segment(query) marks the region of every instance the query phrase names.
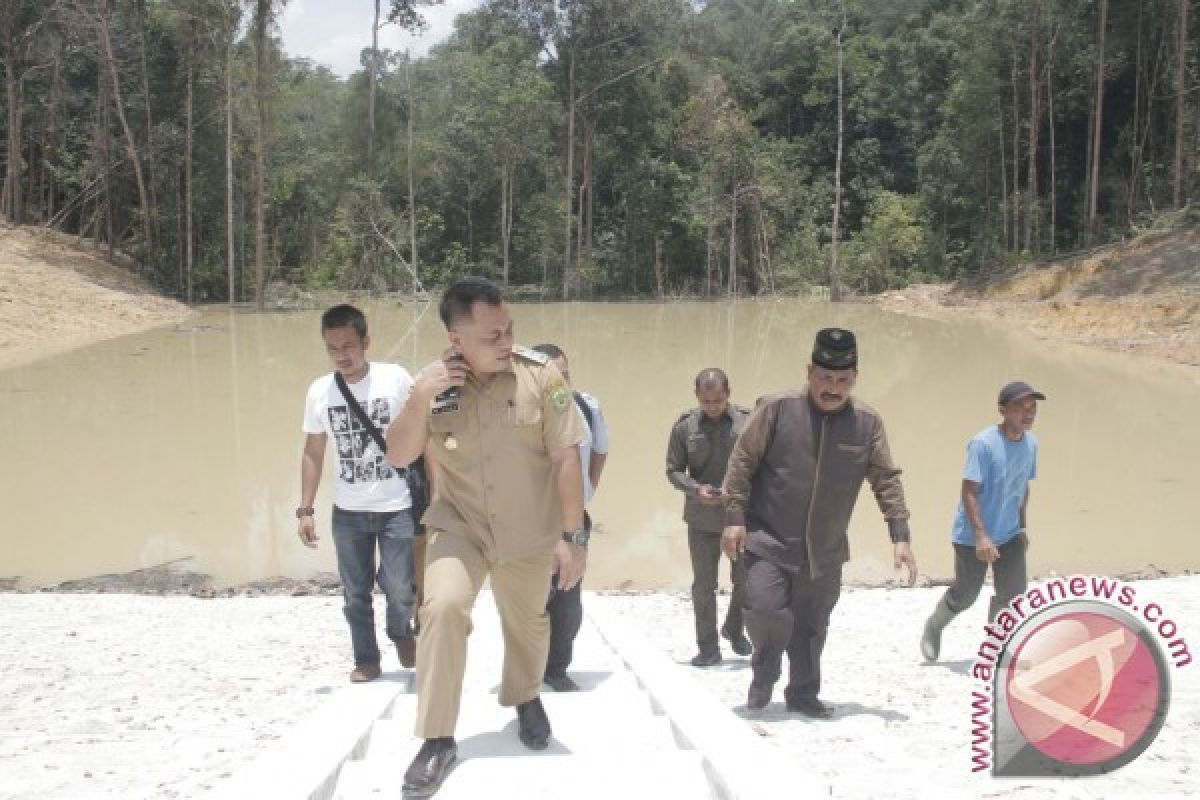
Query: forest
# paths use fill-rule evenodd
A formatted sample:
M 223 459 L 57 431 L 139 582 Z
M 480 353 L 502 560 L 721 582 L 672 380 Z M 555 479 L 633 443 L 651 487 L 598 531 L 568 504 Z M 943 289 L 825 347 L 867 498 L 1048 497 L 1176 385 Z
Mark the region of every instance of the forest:
M 1197 189 L 1200 116 L 1192 0 L 488 0 L 456 21 L 454 34 L 419 57 L 378 47 L 384 25 L 421 31 L 424 0 L 375 0 L 375 14 L 363 19 L 360 70 L 346 78 L 282 50 L 278 22 L 287 0 L 0 0 L 1 216 L 10 223 L 45 226 L 91 241 L 114 258 L 121 254 L 165 293 L 189 302 L 255 302 L 261 307 L 270 285 L 421 292 L 465 274 L 481 274 L 545 298 L 826 293 L 833 299 L 929 281 L 972 278 L 1026 259 L 1049 258 L 1127 237 L 1166 210 L 1184 208 Z

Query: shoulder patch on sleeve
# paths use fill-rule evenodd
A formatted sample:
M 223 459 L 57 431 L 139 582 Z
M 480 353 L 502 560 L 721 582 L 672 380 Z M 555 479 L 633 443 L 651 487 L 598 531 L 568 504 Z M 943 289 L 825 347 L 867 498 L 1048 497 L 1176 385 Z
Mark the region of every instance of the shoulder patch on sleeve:
M 555 409 L 560 412 L 565 411 L 571 402 L 571 393 L 563 380 L 559 379 L 547 385 L 545 391 L 547 397 Z
M 514 345 L 512 349 L 513 354 L 527 360 L 540 365 L 544 365 L 549 363 L 549 357 L 545 354 L 521 345 Z

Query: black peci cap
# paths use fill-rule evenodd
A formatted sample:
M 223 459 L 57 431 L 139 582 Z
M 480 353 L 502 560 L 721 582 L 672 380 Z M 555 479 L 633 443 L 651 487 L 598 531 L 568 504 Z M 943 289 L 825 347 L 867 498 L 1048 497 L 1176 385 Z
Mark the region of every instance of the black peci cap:
M 839 328 L 827 328 L 819 331 L 816 335 L 811 359 L 813 364 L 828 369 L 837 370 L 857 368 L 857 356 L 856 339 L 853 332 Z

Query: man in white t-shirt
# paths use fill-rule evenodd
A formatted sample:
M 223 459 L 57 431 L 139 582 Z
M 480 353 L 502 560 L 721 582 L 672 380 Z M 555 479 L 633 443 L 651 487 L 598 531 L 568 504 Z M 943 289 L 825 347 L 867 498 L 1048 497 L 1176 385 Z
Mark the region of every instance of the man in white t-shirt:
M 308 389 L 303 426 L 306 438 L 301 467 L 302 488 L 301 505 L 296 511 L 299 539 L 313 549 L 319 540 L 315 527 L 313 505 L 321 477 L 327 442 L 333 437 L 336 468 L 332 530 L 344 600 L 344 614 L 350 628 L 355 666 L 350 676 L 352 682 L 374 681 L 381 674 L 373 608 L 373 587 L 377 582 L 386 597 L 386 633 L 395 645 L 401 665 L 410 669 L 415 664 L 415 643 L 412 627 L 414 596 L 414 521 L 411 511 L 412 501 L 404 472 L 393 469 L 368 426 L 376 428 L 381 436 L 403 408 L 414 382 L 408 372 L 397 364 L 367 362 L 365 353 L 370 343 L 365 315 L 352 305 L 338 305 L 326 311 L 320 324 L 328 355 L 336 371 L 316 379 Z M 364 414 L 360 415 L 349 403 L 338 384 L 338 374 Z
M 580 688 L 566 672 L 573 656 L 573 643 L 581 627 L 583 614 L 581 601 L 582 580 L 568 591 L 556 589 L 555 576 L 552 576 L 550 597 L 547 604 L 547 612 L 551 620 L 551 639 L 543 681 L 557 692 L 576 691 Z M 575 391 L 573 395 L 577 409 L 586 424 L 587 438 L 578 446 L 582 470 L 585 507 L 591 500 L 598 486 L 609 449 L 608 427 L 598 400 L 587 393 Z M 567 357 L 560 348 L 552 344 L 541 344 L 532 348 L 548 356 L 570 386 L 571 382 Z M 584 523 L 589 535 L 591 531 L 591 518 L 585 509 Z

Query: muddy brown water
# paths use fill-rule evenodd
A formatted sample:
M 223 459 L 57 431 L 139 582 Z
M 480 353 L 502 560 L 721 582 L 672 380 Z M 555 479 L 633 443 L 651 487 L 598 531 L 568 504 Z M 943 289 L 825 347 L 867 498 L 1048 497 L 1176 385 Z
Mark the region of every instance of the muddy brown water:
M 722 366 L 730 373 L 734 401 L 751 406 L 758 395 L 799 384 L 814 330 L 833 323 L 857 330 L 862 368 L 856 394 L 882 412 L 913 514 L 914 547 L 923 572 L 939 579 L 952 574 L 949 536 L 966 441 L 995 420 L 995 389 L 1013 377 L 1023 377 L 1048 394 L 1035 428 L 1043 446 L 1029 513 L 1033 572 L 1125 572 L 1150 564 L 1173 572 L 1200 568 L 1200 536 L 1194 512 L 1200 476 L 1200 375 L 1195 371 L 1033 338 L 989 323 L 929 320 L 887 313 L 872 307 L 768 300 L 725 303 L 515 305 L 513 309 L 519 342 L 554 341 L 569 354 L 575 385 L 599 396 L 611 428 L 612 450 L 592 512 L 598 524 L 587 583 L 591 587 L 685 587 L 691 582 L 680 496 L 665 480 L 664 459 L 669 426 L 692 403 L 691 380 L 700 367 Z M 295 533 L 303 400 L 308 382 L 328 369 L 318 332 L 319 312 L 259 313 L 201 310 L 183 330 L 164 329 L 108 341 L 0 373 L 0 577 L 19 576 L 22 586 L 41 586 L 91 575 L 126 572 L 175 560 L 225 586 L 275 576 L 302 578 L 335 568 L 328 527 L 330 472 L 318 498 L 321 547 L 314 552 L 299 545 Z M 399 361 L 413 371 L 440 351 L 446 338 L 434 309 L 411 305 L 365 305 L 372 325 L 372 358 Z M 852 523 L 848 579 L 875 582 L 894 578 L 884 524 L 869 492 L 865 489 Z

